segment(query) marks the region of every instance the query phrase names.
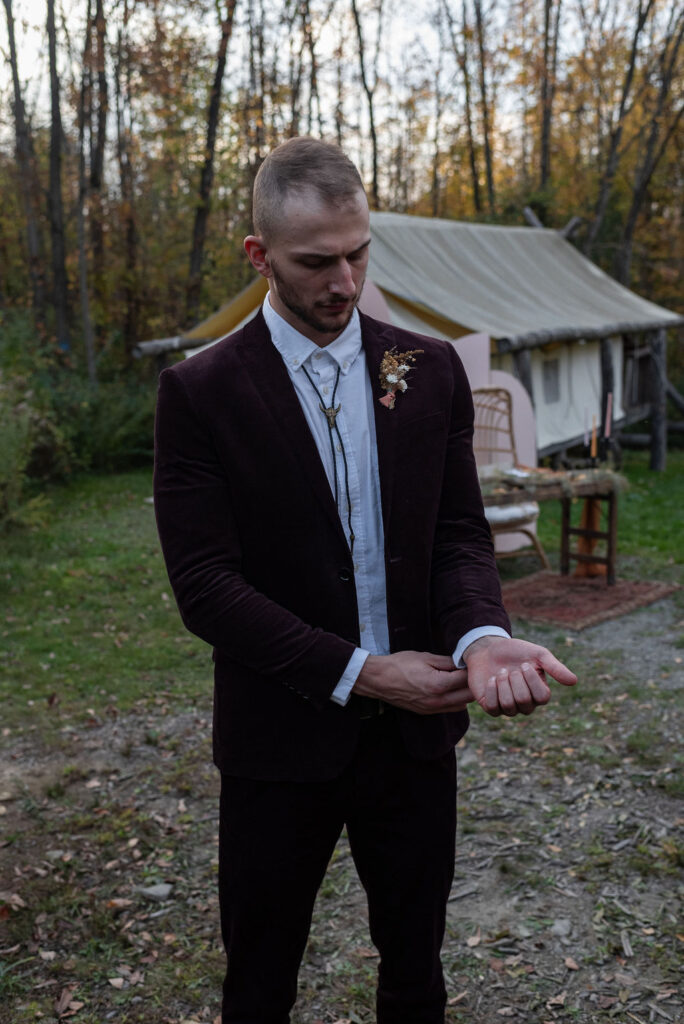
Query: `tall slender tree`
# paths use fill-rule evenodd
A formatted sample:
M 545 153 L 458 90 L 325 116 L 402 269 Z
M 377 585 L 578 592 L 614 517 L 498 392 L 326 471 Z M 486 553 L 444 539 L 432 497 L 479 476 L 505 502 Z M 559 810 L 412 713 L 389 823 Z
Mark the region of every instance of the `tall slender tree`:
M 39 205 L 40 189 L 36 166 L 33 140 L 22 94 L 19 76 L 12 0 L 3 0 L 6 16 L 9 46 L 9 55 L 13 89 L 13 106 L 16 156 L 19 173 L 18 175 L 26 225 L 29 277 L 31 282 L 34 312 L 39 323 L 44 323 L 46 310 L 46 295 L 44 273 L 44 259 L 42 235 L 39 216 Z
M 49 206 L 53 285 L 52 290 L 55 313 L 55 326 L 58 345 L 67 352 L 70 348 L 68 281 L 66 267 L 66 253 L 62 188 L 62 143 L 63 133 L 60 109 L 60 84 L 57 65 L 57 49 L 54 0 L 47 0 L 47 25 L 49 56 L 51 113 L 48 206 Z
M 584 253 L 589 256 L 593 253 L 596 241 L 604 219 L 621 155 L 621 143 L 628 112 L 642 34 L 652 11 L 655 0 L 638 0 L 638 4 L 633 32 L 617 110 L 614 114 L 609 132 L 608 147 L 604 168 L 599 184 L 597 197 L 592 218 L 589 224 L 584 245 Z
M 221 106 L 221 100 L 228 47 L 233 29 L 236 0 L 227 0 L 225 9 L 221 10 L 220 36 L 213 82 L 207 112 L 206 138 L 204 159 L 201 171 L 198 200 L 195 212 L 190 260 L 190 268 L 186 296 L 186 327 L 190 326 L 197 318 L 199 309 L 202 279 L 202 267 L 214 174 L 214 163 L 217 132 Z
M 540 175 L 540 188 L 545 189 L 551 177 L 551 132 L 553 103 L 556 90 L 559 34 L 562 0 L 544 0 L 544 21 L 543 54 L 541 90 Z
M 487 56 L 486 52 L 484 23 L 481 0 L 474 0 L 479 61 L 478 70 L 485 162 L 488 206 L 489 212 L 493 214 L 495 207 L 495 192 L 493 170 L 491 119 L 490 103 L 487 85 Z
M 382 35 L 383 0 L 376 0 L 376 6 L 375 10 L 377 21 L 374 54 L 370 67 L 368 61 L 362 23 L 359 9 L 358 0 L 351 0 L 352 12 L 357 35 L 359 67 L 362 86 L 367 100 L 371 146 L 371 197 L 372 205 L 377 210 L 380 206 L 378 169 L 379 165 L 379 146 L 375 115 L 375 95 L 378 83 L 378 65 Z
M 92 387 L 97 384 L 94 331 L 90 309 L 90 304 L 86 242 L 86 212 L 88 203 L 90 183 L 86 171 L 86 124 L 90 118 L 92 97 L 92 79 L 90 59 L 93 19 L 91 13 L 91 2 L 88 0 L 87 6 L 85 40 L 83 58 L 81 66 L 81 84 L 78 111 L 78 182 L 77 227 L 79 275 L 79 290 L 81 306 L 82 330 L 85 350 L 88 377 Z

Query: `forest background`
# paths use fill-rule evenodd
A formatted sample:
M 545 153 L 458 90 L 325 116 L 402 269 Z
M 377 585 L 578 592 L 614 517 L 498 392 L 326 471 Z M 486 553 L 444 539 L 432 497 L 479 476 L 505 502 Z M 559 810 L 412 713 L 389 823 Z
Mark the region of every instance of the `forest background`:
M 367 0 L 65 0 L 2 0 L 0 100 L 0 415 L 11 424 L 0 468 L 0 520 L 40 515 L 40 498 L 26 502 L 25 483 L 87 468 L 108 469 L 149 458 L 155 365 L 132 357 L 137 341 L 181 333 L 239 291 L 252 276 L 240 243 L 250 228 L 250 190 L 261 160 L 274 145 L 291 135 L 312 134 L 338 142 L 359 165 L 373 209 L 520 225 L 527 205 L 547 227 L 559 228 L 578 217 L 573 244 L 623 283 L 671 309 L 681 311 L 683 152 L 682 148 L 684 4 L 679 0 Z M 684 355 L 672 339 L 669 376 L 681 389 Z

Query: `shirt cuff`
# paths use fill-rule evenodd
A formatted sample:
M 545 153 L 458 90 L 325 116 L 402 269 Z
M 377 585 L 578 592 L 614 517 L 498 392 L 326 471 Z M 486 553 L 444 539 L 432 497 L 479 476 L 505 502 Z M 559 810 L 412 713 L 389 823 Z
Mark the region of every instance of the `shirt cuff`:
M 453 660 L 456 668 L 461 669 L 466 667 L 463 658 L 463 653 L 470 644 L 484 636 L 498 636 L 510 639 L 510 634 L 502 628 L 497 626 L 481 626 L 473 629 L 467 632 L 460 640 L 453 655 Z
M 340 679 L 331 695 L 330 699 L 341 706 L 345 706 L 349 699 L 353 687 L 370 652 L 356 647 Z

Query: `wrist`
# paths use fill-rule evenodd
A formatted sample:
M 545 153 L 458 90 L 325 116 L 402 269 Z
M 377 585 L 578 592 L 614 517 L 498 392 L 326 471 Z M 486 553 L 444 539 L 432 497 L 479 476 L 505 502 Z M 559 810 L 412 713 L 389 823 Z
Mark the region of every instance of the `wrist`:
M 480 637 L 475 640 L 465 648 L 461 655 L 463 662 L 467 665 L 469 658 L 484 650 L 489 647 L 499 639 L 498 637 L 488 635 Z

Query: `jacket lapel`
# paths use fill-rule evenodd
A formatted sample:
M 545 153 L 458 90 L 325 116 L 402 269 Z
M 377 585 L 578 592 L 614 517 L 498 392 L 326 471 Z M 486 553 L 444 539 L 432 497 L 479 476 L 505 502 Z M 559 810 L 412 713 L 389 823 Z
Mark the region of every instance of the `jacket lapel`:
M 316 445 L 282 359 L 272 342 L 261 310 L 245 327 L 241 345 L 241 357 L 261 400 L 261 414 L 273 420 L 275 438 L 281 438 L 288 453 L 296 462 L 303 478 L 308 482 L 326 514 L 346 545 L 346 540 L 328 480 Z
M 373 406 L 378 456 L 383 519 L 386 532 L 390 514 L 395 473 L 398 424 L 400 417 L 399 401 L 393 411 L 380 404 L 380 400 L 385 394 L 381 387 L 379 378 L 381 362 L 385 353 L 396 345 L 395 335 L 392 327 L 361 314 L 361 320 L 363 345 L 365 350 L 373 397 Z

